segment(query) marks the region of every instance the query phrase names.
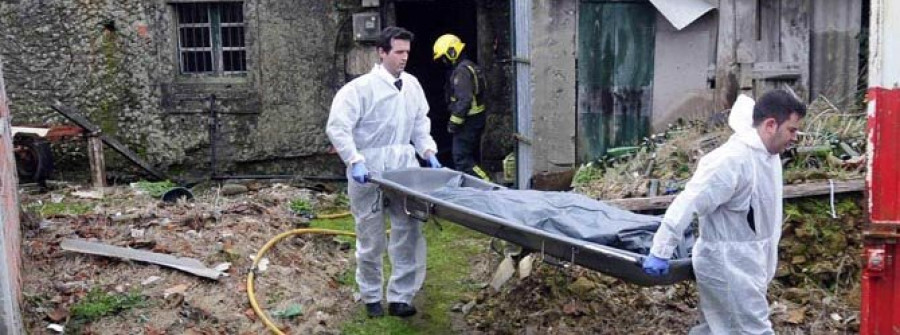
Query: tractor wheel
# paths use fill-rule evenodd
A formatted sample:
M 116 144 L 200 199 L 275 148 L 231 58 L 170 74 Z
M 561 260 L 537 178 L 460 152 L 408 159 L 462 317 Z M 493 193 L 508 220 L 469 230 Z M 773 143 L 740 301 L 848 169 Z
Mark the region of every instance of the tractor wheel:
M 49 142 L 43 139 L 30 137 L 17 138 L 14 144 L 15 148 L 15 155 L 18 177 L 21 182 L 33 182 L 45 186 L 46 181 L 51 175 L 53 168 L 53 159 Z

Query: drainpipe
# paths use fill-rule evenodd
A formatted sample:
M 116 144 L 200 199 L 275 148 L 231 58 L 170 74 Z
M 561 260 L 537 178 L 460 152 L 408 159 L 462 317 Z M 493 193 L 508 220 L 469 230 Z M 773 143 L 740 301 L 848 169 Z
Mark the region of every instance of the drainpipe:
M 530 23 L 532 14 L 531 7 L 532 0 L 511 0 L 511 7 L 513 11 L 512 19 L 513 45 L 514 54 L 512 58 L 515 63 L 515 90 L 514 94 L 516 142 L 516 188 L 521 189 L 527 189 L 531 187 L 530 180 L 533 173 L 533 148 L 530 141 L 533 137 L 532 120 L 531 88 L 530 81 L 531 77 L 529 60 L 530 54 L 529 44 L 530 36 Z

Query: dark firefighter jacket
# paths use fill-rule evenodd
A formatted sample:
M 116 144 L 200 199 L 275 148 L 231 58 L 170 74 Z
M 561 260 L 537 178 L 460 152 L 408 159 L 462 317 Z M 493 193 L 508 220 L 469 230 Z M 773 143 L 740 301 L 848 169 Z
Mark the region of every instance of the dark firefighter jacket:
M 475 63 L 467 59 L 463 59 L 456 65 L 451 74 L 450 79 L 446 84 L 445 91 L 449 111 L 451 115 L 450 122 L 457 124 L 462 124 L 468 116 L 470 116 L 482 113 L 485 109 L 483 97 L 486 86 L 485 76 L 482 68 Z

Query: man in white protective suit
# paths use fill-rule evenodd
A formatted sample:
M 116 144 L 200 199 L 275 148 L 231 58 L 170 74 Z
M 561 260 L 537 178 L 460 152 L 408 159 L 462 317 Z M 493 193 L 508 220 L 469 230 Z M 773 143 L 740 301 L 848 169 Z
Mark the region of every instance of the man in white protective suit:
M 409 218 L 396 203 L 385 208 L 376 186 L 368 182 L 371 173 L 420 166 L 416 158 L 416 152 L 433 168 L 442 167 L 436 157 L 437 147 L 430 133 L 429 107 L 421 85 L 415 77 L 403 71 L 409 54 L 413 33 L 398 27 L 386 27 L 376 42 L 376 49 L 381 61 L 370 72 L 351 81 L 339 90 L 333 100 L 326 128 L 327 134 L 339 155 L 347 166 L 348 190 L 352 213 L 355 219 L 357 268 L 356 279 L 367 314 L 372 318 L 384 315 L 382 304 L 383 293 L 382 260 L 386 246 L 393 270 L 387 287 L 388 312 L 392 316 L 409 317 L 417 312 L 411 301 L 424 282 L 426 249 L 420 221 Z M 386 236 L 383 210 L 387 211 L 391 221 L 390 240 Z
M 783 184 L 780 154 L 796 140 L 800 119 L 806 115 L 806 106 L 788 91 L 774 90 L 765 94 L 754 104 L 753 100 L 743 95 L 738 98 L 729 117 L 729 125 L 735 132 L 726 143 L 700 159 L 695 173 L 667 210 L 660 227 L 654 237 L 650 253 L 643 262 L 644 271 L 649 275 L 660 276 L 668 274 L 669 260 L 695 215 L 699 218 L 699 237 L 692 251 L 692 263 L 696 278 L 700 301 L 701 323 L 692 329 L 690 334 L 773 334 L 766 293 L 769 284 L 775 275 L 778 258 L 778 244 L 782 231 L 782 195 Z

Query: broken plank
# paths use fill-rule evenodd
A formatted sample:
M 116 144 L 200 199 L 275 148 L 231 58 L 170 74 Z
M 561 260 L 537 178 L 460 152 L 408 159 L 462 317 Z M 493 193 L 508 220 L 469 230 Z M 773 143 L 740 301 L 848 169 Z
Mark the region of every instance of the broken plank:
M 114 138 L 100 133 L 99 138 L 105 143 L 135 164 L 139 166 L 156 178 L 160 180 L 165 180 L 166 178 L 164 174 L 157 170 L 148 163 L 142 159 L 120 142 Z M 96 134 L 102 130 L 82 116 L 75 109 L 59 104 L 51 105 L 51 107 L 71 121 L 83 128 L 90 134 Z
M 607 204 L 631 211 L 659 210 L 668 208 L 669 204 L 674 200 L 675 196 L 670 196 L 635 198 L 608 200 L 602 200 Z M 819 182 L 784 186 L 784 199 L 831 194 L 831 184 L 827 182 Z M 834 194 L 865 191 L 865 180 L 861 179 L 855 179 L 844 181 L 834 181 Z
M 199 276 L 217 280 L 225 274 L 223 272 L 208 268 L 200 261 L 192 258 L 178 257 L 170 255 L 114 246 L 106 244 L 74 239 L 65 239 L 61 242 L 60 247 L 65 250 L 89 254 L 133 260 L 156 264 L 176 269 Z

